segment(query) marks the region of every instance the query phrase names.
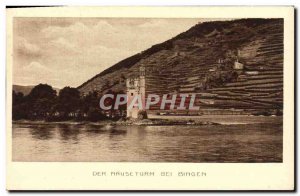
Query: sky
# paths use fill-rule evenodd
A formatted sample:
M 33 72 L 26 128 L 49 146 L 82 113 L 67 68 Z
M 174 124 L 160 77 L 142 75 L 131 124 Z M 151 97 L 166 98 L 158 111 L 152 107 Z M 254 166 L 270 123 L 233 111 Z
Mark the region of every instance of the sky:
M 134 19 L 124 18 L 120 19 L 104 18 L 14 18 L 13 45 L 13 84 L 24 85 L 36 85 L 40 83 L 46 83 L 54 87 L 61 88 L 67 86 L 76 87 L 107 68 L 128 57 L 149 48 L 153 45 L 167 40 L 187 30 L 198 23 L 207 21 L 207 19 Z

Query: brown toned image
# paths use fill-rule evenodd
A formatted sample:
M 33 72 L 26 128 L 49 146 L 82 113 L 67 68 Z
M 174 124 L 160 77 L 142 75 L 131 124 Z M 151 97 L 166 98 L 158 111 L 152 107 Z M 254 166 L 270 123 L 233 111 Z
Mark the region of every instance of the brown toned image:
M 270 163 L 283 161 L 283 102 L 284 18 L 123 18 L 79 17 L 14 17 L 13 22 L 12 112 L 12 161 L 17 162 L 149 162 L 234 163 Z

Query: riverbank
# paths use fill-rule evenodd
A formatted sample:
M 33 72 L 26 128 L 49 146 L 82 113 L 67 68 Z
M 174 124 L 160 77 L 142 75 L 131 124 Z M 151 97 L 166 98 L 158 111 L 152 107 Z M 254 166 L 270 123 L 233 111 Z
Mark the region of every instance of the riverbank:
M 135 119 L 121 119 L 117 121 L 110 120 L 106 120 L 94 122 L 88 121 L 74 121 L 76 120 L 68 121 L 55 121 L 51 122 L 47 121 L 37 121 L 23 120 L 13 121 L 13 123 L 22 124 L 57 124 L 80 125 L 101 125 L 105 126 L 109 125 L 114 126 L 118 125 L 127 126 L 156 126 L 189 125 L 193 126 L 212 125 L 220 125 L 243 124 L 259 124 L 263 123 L 263 124 L 267 122 L 273 124 L 282 124 L 282 116 L 258 116 L 236 115 L 214 115 L 192 116 L 150 116 L 150 114 L 148 119 L 141 120 Z
M 191 125 L 195 126 L 208 125 L 219 125 L 219 123 L 216 123 L 208 121 L 199 121 L 188 119 L 189 120 L 183 119 L 184 120 L 172 119 L 145 119 L 141 120 L 133 119 L 129 119 L 129 120 L 113 122 L 111 125 L 118 125 L 129 126 L 133 125 L 142 126 L 165 126 L 184 125 Z
M 35 125 L 42 124 L 57 124 L 62 125 L 60 124 L 77 125 L 97 125 L 126 126 L 164 126 L 185 125 L 192 125 L 196 126 L 207 125 L 218 125 L 218 123 L 216 123 L 208 121 L 203 122 L 203 121 L 188 120 L 164 119 L 145 119 L 141 120 L 135 119 L 128 119 L 124 120 L 120 120 L 116 121 L 108 120 L 95 122 L 85 121 L 61 121 L 57 122 L 41 121 L 42 120 L 37 121 L 23 120 L 13 121 L 13 123 L 18 124 L 37 124 Z

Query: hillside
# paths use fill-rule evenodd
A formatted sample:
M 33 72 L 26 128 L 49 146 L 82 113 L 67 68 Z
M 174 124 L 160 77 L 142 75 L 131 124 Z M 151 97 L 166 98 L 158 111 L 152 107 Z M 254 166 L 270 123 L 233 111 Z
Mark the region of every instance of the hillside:
M 121 90 L 126 91 L 125 83 L 125 79 L 137 74 L 138 70 L 141 65 L 151 69 L 147 74 L 146 82 L 151 93 L 155 92 L 159 94 L 168 93 L 197 93 L 200 98 L 196 102 L 204 108 L 221 109 L 246 109 L 250 108 L 257 109 L 282 109 L 283 101 L 283 19 L 242 19 L 240 20 L 207 22 L 196 25 L 187 31 L 163 43 L 153 46 L 147 50 L 126 59 L 116 64 L 92 78 L 77 88 L 83 93 L 87 93 L 95 90 L 103 93 L 110 89 L 117 91 Z M 224 59 L 228 62 L 233 53 L 238 53 L 239 61 L 244 64 L 244 69 L 240 71 L 235 79 L 222 80 L 217 74 L 232 74 L 234 71 L 226 65 L 221 71 L 212 71 L 218 69 L 218 59 Z

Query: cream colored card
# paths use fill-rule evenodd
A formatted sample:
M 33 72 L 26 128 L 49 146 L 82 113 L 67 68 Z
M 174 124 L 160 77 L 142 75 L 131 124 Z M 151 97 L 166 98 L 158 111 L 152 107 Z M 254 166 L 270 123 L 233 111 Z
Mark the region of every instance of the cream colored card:
M 7 190 L 294 190 L 294 8 L 290 6 L 283 7 L 253 6 L 219 7 L 196 7 L 44 7 L 7 9 L 7 68 L 6 105 L 7 123 L 6 127 L 7 143 Z

